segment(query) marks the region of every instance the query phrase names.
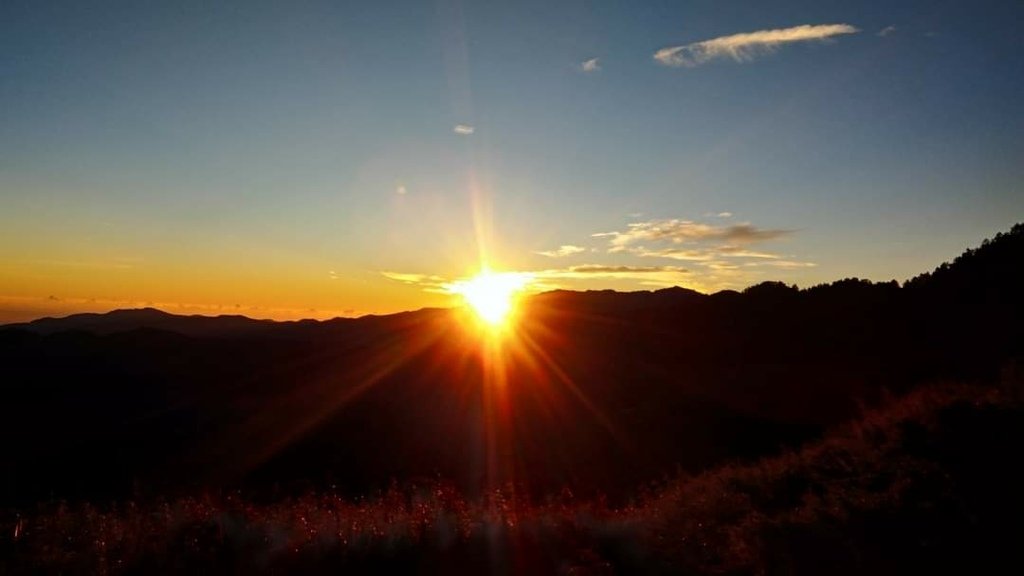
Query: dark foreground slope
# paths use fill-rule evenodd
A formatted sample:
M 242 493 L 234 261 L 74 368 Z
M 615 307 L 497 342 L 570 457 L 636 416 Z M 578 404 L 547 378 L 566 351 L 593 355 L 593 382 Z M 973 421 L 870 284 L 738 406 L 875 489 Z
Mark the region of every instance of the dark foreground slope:
M 581 499 L 568 492 L 537 501 L 510 489 L 491 491 L 471 501 L 449 485 L 436 482 L 407 483 L 354 500 L 328 492 L 307 492 L 295 498 L 260 504 L 231 494 L 123 502 L 115 506 L 49 504 L 0 519 L 0 572 L 84 574 L 273 573 L 611 574 L 616 573 L 712 574 L 1016 574 L 1024 570 L 1022 513 L 1024 509 L 1024 474 L 1014 450 L 1024 442 L 1024 389 L 1019 378 L 999 387 L 936 386 L 923 388 L 870 412 L 800 450 L 742 465 L 727 465 L 693 476 L 680 475 L 641 492 L 626 505 L 608 506 L 605 501 Z
M 679 288 L 642 293 L 552 292 L 529 299 L 514 333 L 497 345 L 480 336 L 461 311 L 433 310 L 352 320 L 274 324 L 233 317 L 213 319 L 175 317 L 152 311 L 52 320 L 0 330 L 0 450 L 0 506 L 22 506 L 54 498 L 104 500 L 232 489 L 266 500 L 326 487 L 353 496 L 409 479 L 445 479 L 471 498 L 510 483 L 537 497 L 569 489 L 578 495 L 606 494 L 616 502 L 628 497 L 636 486 L 679 469 L 695 473 L 726 461 L 769 455 L 814 438 L 889 393 L 900 394 L 928 381 L 992 383 L 1022 358 L 1024 227 L 1020 225 L 949 263 L 902 286 L 851 279 L 802 290 L 771 282 L 744 291 L 703 295 Z

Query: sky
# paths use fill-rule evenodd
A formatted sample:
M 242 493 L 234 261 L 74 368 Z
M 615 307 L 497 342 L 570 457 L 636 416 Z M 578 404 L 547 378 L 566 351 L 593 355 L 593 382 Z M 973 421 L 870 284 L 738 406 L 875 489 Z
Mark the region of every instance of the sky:
M 528 274 L 534 288 L 646 290 L 675 285 L 711 292 L 776 280 L 805 287 L 849 277 L 900 281 L 926 271 L 1024 219 L 1024 34 L 1024 3 L 1008 1 L 676 1 L 192 2 L 63 2 L 7 0 L 0 4 L 0 322 L 149 305 L 175 312 L 283 318 L 354 316 L 452 304 L 445 287 L 482 268 Z

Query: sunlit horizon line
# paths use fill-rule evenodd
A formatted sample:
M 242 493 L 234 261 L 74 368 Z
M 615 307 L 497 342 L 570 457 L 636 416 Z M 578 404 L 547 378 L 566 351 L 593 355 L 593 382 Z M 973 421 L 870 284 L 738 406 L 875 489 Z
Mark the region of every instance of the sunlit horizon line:
M 362 311 L 316 310 L 317 316 L 301 316 L 302 307 L 294 308 L 205 304 L 199 305 L 147 301 L 82 298 L 62 298 L 58 303 L 67 304 L 83 304 L 82 308 L 56 310 L 38 315 L 20 315 L 9 321 L 0 321 L 0 326 L 28 323 L 48 319 L 61 319 L 84 314 L 108 314 L 113 312 L 152 309 L 176 316 L 208 318 L 231 317 L 243 317 L 253 320 L 280 323 L 305 321 L 322 322 L 339 319 L 353 320 L 413 313 L 424 311 L 448 310 L 454 311 L 465 307 L 465 302 L 453 301 L 446 305 L 425 306 L 381 311 Z M 495 273 L 499 275 L 515 275 L 529 277 L 529 281 L 516 295 L 520 299 L 557 292 L 585 293 L 599 291 L 611 291 L 622 294 L 648 293 L 664 289 L 681 288 L 707 294 L 715 293 L 679 285 L 647 289 L 621 290 L 610 288 L 601 289 L 597 288 L 577 289 L 549 285 L 536 278 L 536 274 L 529 272 L 508 271 Z M 452 296 L 459 296 L 459 292 L 451 291 L 447 287 L 461 284 L 474 276 L 468 275 L 442 284 L 441 291 Z M 10 299 L 22 304 L 47 304 L 47 297 L 18 297 Z M 286 316 L 266 315 L 283 312 Z

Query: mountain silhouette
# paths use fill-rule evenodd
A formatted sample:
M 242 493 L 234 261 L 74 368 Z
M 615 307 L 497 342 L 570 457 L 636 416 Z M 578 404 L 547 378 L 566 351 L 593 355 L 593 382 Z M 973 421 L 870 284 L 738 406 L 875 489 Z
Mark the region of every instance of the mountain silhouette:
M 237 486 L 257 494 L 280 494 L 322 485 L 357 494 L 406 478 L 446 478 L 471 495 L 488 486 L 514 482 L 539 495 L 570 489 L 624 499 L 637 486 L 675 470 L 697 472 L 722 463 L 770 455 L 813 439 L 883 398 L 928 383 L 951 380 L 992 384 L 1022 360 L 1024 225 L 1018 225 L 954 260 L 903 284 L 849 279 L 803 289 L 775 282 L 708 295 L 681 288 L 629 293 L 555 290 L 528 298 L 499 368 L 479 335 L 467 328 L 464 310 L 437 309 L 330 321 L 275 322 L 235 316 L 177 316 L 149 308 L 51 318 L 0 328 L 0 359 L 6 376 L 0 390 L 1 504 L 31 503 L 46 498 L 118 498 L 135 493 L 155 495 Z
M 158 309 L 149 307 L 138 309 L 120 309 L 105 313 L 82 313 L 60 318 L 44 318 L 25 323 L 7 325 L 3 328 L 23 329 L 35 333 L 44 335 L 74 330 L 100 334 L 108 334 L 144 328 L 163 330 L 190 336 L 236 336 L 261 332 L 274 328 L 275 324 L 290 325 L 291 322 L 277 323 L 267 320 L 256 320 L 240 315 L 220 315 L 215 317 L 196 315 L 185 316 L 172 314 Z

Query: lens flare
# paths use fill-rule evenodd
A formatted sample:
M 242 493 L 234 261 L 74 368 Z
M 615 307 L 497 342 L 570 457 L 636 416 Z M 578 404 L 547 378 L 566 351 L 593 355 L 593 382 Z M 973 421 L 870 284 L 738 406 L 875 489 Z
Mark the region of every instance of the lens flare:
M 498 273 L 485 269 L 474 277 L 454 282 L 449 286 L 449 290 L 454 293 L 459 294 L 483 322 L 492 327 L 500 327 L 506 324 L 515 306 L 515 301 L 518 294 L 529 282 L 529 275 L 521 273 Z

